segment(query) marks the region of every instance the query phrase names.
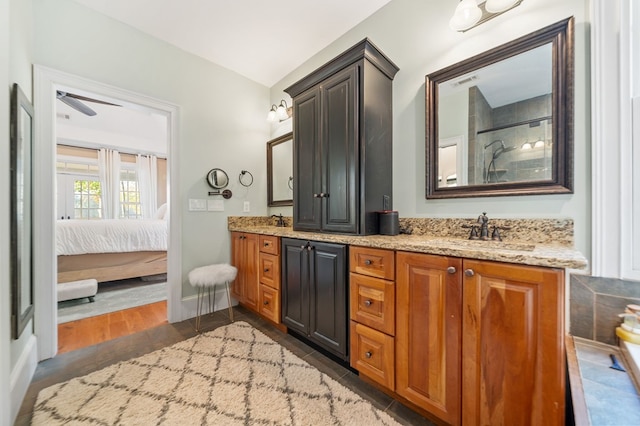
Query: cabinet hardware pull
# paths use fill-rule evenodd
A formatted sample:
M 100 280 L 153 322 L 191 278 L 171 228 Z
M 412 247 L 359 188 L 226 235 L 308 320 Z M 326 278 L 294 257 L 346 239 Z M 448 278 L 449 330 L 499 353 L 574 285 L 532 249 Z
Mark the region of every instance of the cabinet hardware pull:
M 268 301 L 264 301 L 263 304 L 263 305 L 267 305 L 270 303 Z
M 372 260 L 368 259 L 367 258 L 364 262 L 365 265 L 370 265 L 374 262 Z
M 264 272 L 269 272 L 269 268 L 264 268 Z
M 313 196 L 315 198 L 320 198 L 320 194 L 316 193 L 314 193 Z
M 307 248 L 306 246 L 307 251 L 311 251 L 314 247 L 312 245 L 308 244 L 307 243 Z
M 365 300 L 364 304 L 368 307 L 372 305 L 372 301 L 370 300 Z
M 450 274 L 452 274 L 456 273 L 456 268 L 452 266 L 450 266 L 447 268 L 447 272 Z
M 303 250 L 307 247 L 304 245 L 302 245 L 300 246 L 301 250 Z
M 465 275 L 469 277 L 475 276 L 474 275 L 474 271 L 471 269 L 466 269 L 465 271 Z
M 371 351 L 367 351 L 365 354 L 365 357 L 369 359 L 370 358 L 372 357 L 372 353 Z
M 271 244 L 269 242 L 264 242 L 264 247 L 267 247 Z

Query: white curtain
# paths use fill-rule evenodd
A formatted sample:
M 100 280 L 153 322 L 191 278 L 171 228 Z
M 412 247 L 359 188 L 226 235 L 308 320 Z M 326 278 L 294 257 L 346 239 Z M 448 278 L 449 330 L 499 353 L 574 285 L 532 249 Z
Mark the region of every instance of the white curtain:
M 157 167 L 157 157 L 152 155 L 147 156 L 138 154 L 136 157 L 137 173 L 141 202 L 142 216 L 145 219 L 149 219 L 154 218 L 157 210 L 157 192 L 158 188 Z
M 103 216 L 106 219 L 115 219 L 119 218 L 120 202 L 119 198 L 120 170 L 120 155 L 118 151 L 114 150 L 101 148 L 98 153 L 99 167 L 99 175 L 101 183 Z

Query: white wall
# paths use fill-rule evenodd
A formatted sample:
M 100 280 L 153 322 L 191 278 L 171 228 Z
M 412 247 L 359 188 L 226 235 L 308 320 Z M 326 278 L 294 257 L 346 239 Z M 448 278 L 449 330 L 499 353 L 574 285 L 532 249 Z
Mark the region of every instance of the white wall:
M 466 33 L 458 33 L 449 29 L 448 23 L 457 3 L 452 1 L 394 0 L 304 64 L 271 88 L 271 99 L 274 104 L 285 95 L 282 90 L 367 36 L 400 68 L 393 85 L 394 205 L 401 217 L 475 217 L 484 210 L 490 217 L 539 218 L 573 218 L 575 223 L 576 248 L 589 258 L 590 254 L 590 192 L 589 157 L 590 135 L 589 128 L 588 31 L 587 0 L 526 0 L 518 7 Z M 425 84 L 425 75 L 556 22 L 575 15 L 576 43 L 575 68 L 575 152 L 574 195 L 558 195 L 436 200 L 425 200 Z
M 18 83 L 22 91 L 28 99 L 32 101 L 32 78 L 31 67 L 33 51 L 33 33 L 32 4 L 31 0 L 11 0 L 9 15 L 9 55 L 8 62 L 2 62 L 9 64 L 9 84 Z M 35 370 L 37 360 L 36 355 L 35 338 L 33 334 L 33 323 L 29 322 L 17 341 L 9 338 L 10 374 L 8 384 L 10 389 L 9 410 L 12 422 L 16 416 L 32 375 Z M 8 218 L 10 213 L 9 190 L 2 192 L 2 198 L 0 205 L 7 206 L 3 211 L 2 215 Z M 2 273 L 9 273 L 9 251 L 2 253 Z M 1 155 L 7 166 L 0 166 L 1 170 L 9 170 L 8 164 L 10 156 L 8 151 L 5 155 Z M 2 238 L 3 243 L 8 242 L 10 238 Z M 9 143 L 2 145 L 8 150 Z
M 182 202 L 182 218 L 183 296 L 195 293 L 186 281 L 186 275 L 193 266 L 230 260 L 229 239 L 226 219 L 228 215 L 242 215 L 243 201 L 250 201 L 252 215 L 266 215 L 266 142 L 269 137 L 269 127 L 266 119 L 269 103 L 269 89 L 228 70 L 192 55 L 69 0 L 52 1 L 33 0 L 35 21 L 35 63 L 170 102 L 180 106 L 179 162 L 180 176 L 179 191 Z M 188 198 L 207 199 L 209 189 L 205 181 L 205 174 L 213 167 L 220 167 L 228 173 L 233 197 L 225 202 L 225 212 L 188 212 L 187 207 Z M 249 189 L 238 184 L 238 175 L 242 169 L 251 171 L 256 179 Z
M 0 0 L 0 170 L 6 171 L 0 174 L 0 205 L 9 206 L 10 181 L 8 172 L 10 152 L 9 135 L 9 101 L 11 80 L 9 76 L 9 57 L 10 35 L 9 23 L 10 7 L 9 0 Z M 9 266 L 10 235 L 9 208 L 2 208 L 0 214 L 0 347 L 5 348 L 9 347 L 10 337 L 10 322 L 6 319 L 10 318 L 10 289 Z M 12 419 L 10 409 L 10 351 L 1 348 L 0 353 L 0 426 L 8 426 L 12 424 Z

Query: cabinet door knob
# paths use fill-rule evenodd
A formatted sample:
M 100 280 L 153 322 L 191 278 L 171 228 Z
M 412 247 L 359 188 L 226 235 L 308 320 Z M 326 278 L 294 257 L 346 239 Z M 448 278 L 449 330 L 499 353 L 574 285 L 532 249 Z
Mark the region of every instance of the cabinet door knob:
M 271 244 L 269 242 L 264 242 L 264 247 L 267 247 Z
M 466 269 L 464 272 L 466 276 L 470 277 L 474 276 L 474 272 L 473 269 Z
M 307 247 L 304 245 L 302 245 L 300 246 L 301 250 L 303 250 Z
M 269 302 L 265 300 L 263 303 L 264 306 L 265 304 L 265 306 L 269 304 Z
M 372 305 L 372 301 L 370 300 L 365 300 L 364 303 L 364 305 L 368 307 Z
M 372 260 L 368 259 L 367 258 L 364 262 L 365 266 L 366 264 L 367 266 L 372 264 L 373 262 Z
M 365 357 L 369 359 L 370 358 L 371 358 L 373 354 L 372 353 L 371 351 L 367 351 L 365 354 Z
M 264 272 L 269 272 L 269 268 L 264 268 Z
M 456 268 L 452 266 L 450 266 L 447 268 L 447 272 L 450 274 L 452 274 L 456 273 Z
M 320 194 L 316 193 L 314 193 L 313 196 L 315 198 L 320 198 Z

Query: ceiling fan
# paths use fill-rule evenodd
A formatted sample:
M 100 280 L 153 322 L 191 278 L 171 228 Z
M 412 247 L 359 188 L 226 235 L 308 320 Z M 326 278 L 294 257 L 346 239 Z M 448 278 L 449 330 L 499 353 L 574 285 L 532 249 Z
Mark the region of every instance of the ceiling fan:
M 58 90 L 56 94 L 57 99 L 63 102 L 69 106 L 86 115 L 91 116 L 95 116 L 97 113 L 92 109 L 84 103 L 82 101 L 114 106 L 122 106 L 115 104 L 71 93 Z

